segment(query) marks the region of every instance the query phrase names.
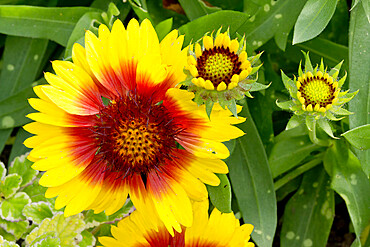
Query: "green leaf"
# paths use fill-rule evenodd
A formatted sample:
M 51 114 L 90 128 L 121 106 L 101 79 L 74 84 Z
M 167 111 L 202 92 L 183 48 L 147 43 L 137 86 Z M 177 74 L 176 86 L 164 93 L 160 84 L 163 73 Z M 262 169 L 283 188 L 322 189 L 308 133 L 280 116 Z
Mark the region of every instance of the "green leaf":
M 339 140 L 334 142 L 332 146 L 328 149 L 324 158 L 324 165 L 331 177 L 331 186 L 345 201 L 357 238 L 359 238 L 370 222 L 370 213 L 369 209 L 370 203 L 370 182 L 366 174 L 362 171 L 360 162 L 352 152 L 348 148 L 343 141 Z
M 22 177 L 17 174 L 11 174 L 7 176 L 6 176 L 4 180 L 0 182 L 0 191 L 2 196 L 7 199 L 14 195 L 19 189 L 22 182 Z
M 276 105 L 282 109 L 287 110 L 288 110 L 295 105 L 296 105 L 293 101 L 289 100 L 289 101 L 282 102 L 278 102 L 278 100 L 276 100 Z
M 231 192 L 231 188 L 230 183 L 227 177 L 227 175 L 223 174 L 216 174 L 220 180 L 220 184 L 217 186 L 213 186 L 207 185 L 206 184 L 209 195 L 211 201 L 214 206 L 221 212 L 226 213 L 230 213 L 232 212 L 231 205 L 231 199 L 232 197 Z
M 3 129 L 20 126 L 31 121 L 28 118 L 24 117 L 34 109 L 28 104 L 27 98 L 35 97 L 33 90 L 33 86 L 45 83 L 45 79 L 41 77 L 41 79 L 35 82 L 30 86 L 15 94 L 11 96 L 0 101 L 0 119 L 1 123 L 0 126 L 0 130 Z
M 312 61 L 317 61 L 319 62 L 322 57 L 325 61 L 326 65 L 333 66 L 337 65 L 340 61 L 344 60 L 343 67 L 346 70 L 348 70 L 348 49 L 346 46 L 335 43 L 329 40 L 318 37 L 314 39 L 303 43 L 300 43 L 289 47 L 284 55 L 288 58 L 298 63 L 301 59 L 301 57 L 296 55 L 302 50 L 309 51 Z
M 357 148 L 361 150 L 363 150 L 370 149 L 370 124 L 367 124 L 350 130 L 342 134 L 351 144 L 352 145 Z
M 184 11 L 186 15 L 191 21 L 196 19 L 202 16 L 210 14 L 221 10 L 220 8 L 207 6 L 202 0 L 179 0 L 179 2 L 184 10 Z
M 13 129 L 11 128 L 7 129 L 0 129 L 0 152 L 2 152 L 5 146 L 6 142 L 10 136 L 12 132 Z
M 110 2 L 108 8 L 107 12 L 103 12 L 102 15 L 103 18 L 106 25 L 111 29 L 116 18 L 116 17 L 120 15 L 120 11 L 117 7 L 113 2 Z
M 77 245 L 80 247 L 94 247 L 96 242 L 96 239 L 92 233 L 86 230 L 85 230 L 81 233 L 82 237 L 82 241 Z
M 40 185 L 39 184 L 39 179 L 41 176 L 41 174 L 39 173 L 35 180 L 30 185 L 25 187 L 22 191 L 28 194 L 32 201 L 33 202 L 43 201 L 47 201 L 53 203 L 54 203 L 55 199 L 56 198 L 45 198 L 45 193 L 47 189 L 47 188 Z
M 297 177 L 294 179 L 285 184 L 276 191 L 276 197 L 278 202 L 283 200 L 284 199 L 293 192 L 297 190 L 298 190 L 299 187 L 301 183 L 302 177 L 300 176 L 301 177 Z
M 296 97 L 297 92 L 297 88 L 292 79 L 285 75 L 285 74 L 281 69 L 281 75 L 283 83 L 285 87 L 289 92 L 291 97 L 292 97 L 296 98 L 297 96 Z
M 313 116 L 307 115 L 305 120 L 307 128 L 310 131 L 308 132 L 316 131 L 316 120 Z
M 91 31 L 97 35 L 98 33 L 98 28 L 97 26 L 101 23 L 103 23 L 103 18 L 102 20 L 101 12 L 88 12 L 83 15 L 78 21 L 75 26 L 70 36 L 69 37 L 64 56 L 66 58 L 68 58 L 72 56 L 72 48 L 74 44 L 74 43 L 78 43 L 84 46 L 84 38 L 86 30 L 90 30 Z
M 44 219 L 40 225 L 34 229 L 32 231 L 26 238 L 26 244 L 31 245 L 42 240 L 47 238 L 50 236 L 54 236 L 60 240 L 61 246 L 74 246 L 78 243 L 78 239 L 81 239 L 81 232 L 84 230 L 85 224 L 82 218 L 82 214 L 80 214 L 65 218 L 62 212 L 57 214 L 51 219 Z
M 156 31 L 159 39 L 160 41 L 171 31 L 173 22 L 173 18 L 169 18 L 157 24 L 155 28 Z
M 147 5 L 148 7 L 148 11 L 152 20 L 153 25 L 155 25 L 169 18 L 173 18 L 173 28 L 177 28 L 182 25 L 188 22 L 188 18 L 183 14 L 180 14 L 171 10 L 166 8 L 166 3 L 164 6 L 162 1 L 154 1 L 150 0 L 152 1 L 148 1 Z
M 3 219 L 0 216 L 0 228 L 3 228 L 7 230 L 5 231 L 15 237 L 16 241 L 17 240 L 26 233 L 29 227 L 29 221 L 25 220 L 26 221 L 21 221 L 15 222 L 7 221 Z
M 24 186 L 32 182 L 35 178 L 38 173 L 39 172 L 31 168 L 32 162 L 27 159 L 27 155 L 23 155 L 21 156 L 16 158 L 11 164 L 8 169 L 8 173 L 11 174 L 17 174 L 21 176 L 22 178 L 22 182 L 20 186 Z
M 0 181 L 3 181 L 5 178 L 7 171 L 5 166 L 3 162 L 0 161 Z
M 315 158 L 301 165 L 295 169 L 291 171 L 283 176 L 278 180 L 274 183 L 275 191 L 278 190 L 286 184 L 290 182 L 292 180 L 303 174 L 314 167 L 322 163 L 322 158 L 323 154 L 321 153 L 317 155 L 316 154 Z
M 276 202 L 272 178 L 265 151 L 252 117 L 249 112 L 246 104 L 244 103 L 243 110 L 239 115 L 247 117 L 247 121 L 239 126 L 247 134 L 237 139 L 234 151 L 226 161 L 230 170 L 229 174 L 233 190 L 235 194 L 244 222 L 253 224 L 255 228 L 252 234 L 253 240 L 260 246 L 271 246 L 275 232 L 277 220 Z
M 327 25 L 332 17 L 335 11 L 337 3 L 337 0 L 308 0 L 300 14 L 294 27 L 293 44 L 301 43 L 314 38 L 320 34 L 324 29 Z
M 369 23 L 370 23 L 370 2 L 365 0 L 362 0 L 362 5 L 364 9 L 366 15 Z
M 251 92 L 264 90 L 268 88 L 271 84 L 271 83 L 267 85 L 255 82 L 250 85 L 251 87 L 249 91 Z
M 317 120 L 318 126 L 323 130 L 331 137 L 335 139 L 339 139 L 338 138 L 334 136 L 331 125 L 330 124 L 326 119 L 322 118 L 319 118 L 321 119 Z
M 350 20 L 349 39 L 349 88 L 354 91 L 359 89 L 359 93 L 349 102 L 349 110 L 356 113 L 348 117 L 350 129 L 367 124 L 370 124 L 370 100 L 370 61 L 369 57 L 370 47 L 370 43 L 368 39 L 369 25 L 365 12 L 361 5 L 357 5 L 351 12 Z M 370 150 L 364 151 L 356 150 L 356 154 L 359 158 L 365 172 L 368 176 L 370 173 Z
M 340 107 L 341 108 L 336 109 L 338 110 L 333 110 L 333 114 L 334 113 L 338 115 L 351 115 L 355 113 L 349 111 L 345 109 Z
M 2 236 L 0 234 L 0 243 L 2 247 L 19 247 L 19 245 L 14 242 L 10 241 L 4 240 Z
M 30 133 L 26 131 L 22 128 L 19 128 L 15 137 L 15 140 L 13 145 L 12 146 L 10 155 L 9 160 L 13 160 L 17 157 L 22 155 L 32 150 L 24 146 L 23 142 L 27 139 L 33 135 L 33 134 Z
M 8 232 L 4 229 L 4 228 L 8 227 L 6 225 L 7 221 L 3 220 L 0 217 L 0 237 L 3 237 L 5 240 L 10 241 L 15 241 L 17 240 L 14 235 Z M 10 221 L 9 223 L 11 223 Z
M 12 197 L 8 199 L 3 201 L 0 206 L 0 217 L 6 220 L 13 221 L 17 221 L 24 220 L 25 218 L 22 213 L 23 208 L 28 204 L 31 203 L 31 200 L 27 194 L 23 192 L 18 192 L 20 193 L 17 193 Z
M 12 128 L 16 126 L 20 126 L 29 121 L 25 116 L 32 110 L 26 99 L 35 95 L 33 92 L 31 85 L 40 73 L 46 61 L 45 57 L 49 56 L 54 49 L 55 45 L 46 40 L 17 37 L 8 36 L 6 40 L 3 58 L 3 67 L 6 68 L 1 71 L 0 81 L 6 81 L 7 83 L 0 84 L 0 129 Z M 22 57 L 18 55 L 22 53 Z M 0 12 L 2 7 L 0 5 Z M 42 82 L 43 80 L 38 81 Z
M 54 236 L 48 236 L 44 238 L 43 238 L 38 241 L 34 242 L 30 247 L 62 247 L 61 242 L 59 238 L 55 238 Z
M 294 127 L 289 129 L 285 130 L 279 134 L 279 135 L 275 137 L 275 142 L 279 142 L 289 138 L 302 136 L 307 134 L 307 130 L 305 126 L 303 125 L 298 125 Z
M 237 33 L 245 33 L 247 42 L 252 45 L 253 49 L 256 49 L 273 37 L 274 37 L 276 43 L 280 49 L 285 50 L 287 38 L 298 16 L 306 1 L 304 0 L 287 0 L 283 1 L 268 1 L 257 11 L 256 15 L 251 17 Z
M 26 38 L 20 37 L 7 36 L 5 46 L 3 58 L 3 69 L 0 77 L 0 81 L 6 81 L 7 83 L 0 84 L 0 101 L 30 86 L 33 81 L 40 75 L 41 69 L 46 63 L 44 56 L 49 54 L 55 47 L 55 45 L 49 45 L 52 43 L 47 40 Z M 2 7 L 0 5 L 0 12 Z M 22 99 L 26 101 L 26 98 Z
M 297 17 L 305 2 L 304 0 L 288 0 L 284 1 L 273 2 L 271 5 L 267 3 L 258 11 L 256 15 L 251 17 L 247 14 L 234 11 L 221 11 L 201 17 L 182 26 L 178 30 L 185 35 L 185 44 L 189 43 L 191 39 L 197 40 L 203 36 L 207 32 L 214 30 L 218 30 L 221 26 L 230 28 L 230 33 L 233 37 L 235 33 L 244 34 L 248 43 L 255 49 L 261 46 L 270 39 L 276 35 L 278 36 L 280 47 L 285 48 L 285 44 L 281 41 L 286 39 L 286 37 L 294 24 Z
M 52 205 L 48 202 L 44 202 L 40 201 L 42 202 L 33 202 L 27 205 L 23 208 L 23 215 L 25 215 L 27 219 L 31 221 L 35 224 L 39 224 L 46 218 L 52 218 L 53 216 Z
M 25 116 L 33 110 L 27 101 L 27 98 L 36 97 L 32 89 L 33 87 L 31 86 L 15 94 L 0 101 L 0 119 L 1 123 L 0 125 L 0 129 L 6 129 L 15 127 L 20 126 L 30 121 Z
M 108 221 L 108 216 L 103 212 L 96 214 L 95 214 L 93 210 L 89 210 L 84 213 L 85 215 L 86 228 L 90 228 L 98 226 Z
M 334 194 L 329 185 L 330 181 L 329 178 L 322 167 L 317 167 L 304 175 L 301 185 L 299 189 L 288 202 L 286 205 L 283 218 L 283 223 L 280 238 L 281 247 L 321 246 L 325 246 L 327 242 L 334 217 L 334 211 L 335 207 L 334 198 Z
M 69 38 L 73 30 L 75 25 L 82 15 L 88 12 L 99 11 L 98 9 L 83 7 L 64 7 L 64 8 L 24 6 L 0 6 L 0 33 L 17 36 L 48 39 L 52 40 L 66 47 Z
M 274 178 L 293 168 L 299 164 L 314 151 L 318 149 L 319 146 L 311 142 L 307 135 L 299 136 L 284 139 L 276 143 L 273 147 L 271 153 L 269 157 L 269 162 L 273 178 Z
M 135 13 L 139 18 L 141 21 L 145 19 L 149 19 L 153 24 L 153 22 L 150 15 L 149 15 L 147 6 L 146 1 L 147 0 L 128 0 L 128 1 L 130 4 Z

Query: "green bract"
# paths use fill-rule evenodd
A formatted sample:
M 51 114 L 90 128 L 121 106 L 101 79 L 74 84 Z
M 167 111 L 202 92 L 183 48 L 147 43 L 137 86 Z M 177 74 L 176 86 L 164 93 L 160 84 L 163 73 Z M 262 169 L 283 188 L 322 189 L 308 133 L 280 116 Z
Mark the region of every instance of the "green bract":
M 329 71 L 327 71 L 322 59 L 320 66 L 313 67 L 310 60 L 309 55 L 303 52 L 305 59 L 305 67 L 303 72 L 300 64 L 298 71 L 299 78 L 294 76 L 293 80 L 287 76 L 281 71 L 283 83 L 289 92 L 292 99 L 284 102 L 275 102 L 280 108 L 293 111 L 295 115 L 291 119 L 287 126 L 296 125 L 294 122 L 300 123 L 304 121 L 309 131 L 315 132 L 316 123 L 330 136 L 335 139 L 332 128 L 330 125 L 328 120 L 336 121 L 345 117 L 337 118 L 337 115 L 344 116 L 354 114 L 343 108 L 343 105 L 351 100 L 356 95 L 358 91 L 348 94 L 349 90 L 341 92 L 341 88 L 345 81 L 347 73 L 341 79 L 338 76 L 342 63 L 342 61 Z

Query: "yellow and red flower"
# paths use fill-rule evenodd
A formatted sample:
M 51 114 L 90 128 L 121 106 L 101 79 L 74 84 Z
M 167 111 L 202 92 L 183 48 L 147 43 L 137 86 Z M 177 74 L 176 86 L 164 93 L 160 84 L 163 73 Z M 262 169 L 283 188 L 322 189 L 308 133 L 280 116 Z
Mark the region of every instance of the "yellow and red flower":
M 234 213 L 222 213 L 215 208 L 208 217 L 208 201 L 198 202 L 193 203 L 194 221 L 193 226 L 184 229 L 181 233 L 177 233 L 173 236 L 168 232 L 162 222 L 152 217 L 148 220 L 144 215 L 137 211 L 133 212 L 130 216 L 120 221 L 116 227 L 112 225 L 111 232 L 114 238 L 108 237 L 100 237 L 99 241 L 106 247 L 194 247 L 252 247 L 256 246 L 250 241 L 250 235 L 253 230 L 253 226 L 249 224 L 240 225 L 239 220 L 235 218 Z
M 160 42 L 154 29 L 149 21 L 145 20 L 140 24 L 134 19 L 129 22 L 127 30 L 119 20 L 114 23 L 111 31 L 104 25 L 100 25 L 98 38 L 88 30 L 85 36 L 85 48 L 78 44 L 74 45 L 72 58 L 73 62 L 63 61 L 52 61 L 53 68 L 56 74 L 45 73 L 45 77 L 49 85 L 36 86 L 34 90 L 38 97 L 29 100 L 32 107 L 38 111 L 27 116 L 35 121 L 23 127 L 35 135 L 25 141 L 25 145 L 33 149 L 28 158 L 35 162 L 32 167 L 45 172 L 40 180 L 40 184 L 48 188 L 46 197 L 57 197 L 55 207 L 59 209 L 66 206 L 64 213 L 67 216 L 79 213 L 83 210 L 92 209 L 97 213 L 105 210 L 106 214 L 111 214 L 121 208 L 129 195 L 138 211 L 156 213 L 169 231 L 181 231 L 181 225 L 188 227 L 192 225 L 193 217 L 190 200 L 202 200 L 208 197 L 204 183 L 218 186 L 219 180 L 214 173 L 228 173 L 227 165 L 221 160 L 229 156 L 229 151 L 222 142 L 241 136 L 244 132 L 231 125 L 242 122 L 246 119 L 230 117 L 231 112 L 223 109 L 218 105 L 213 108 L 212 117 L 208 118 L 204 107 L 199 107 L 192 101 L 194 94 L 174 87 L 186 77 L 182 70 L 186 63 L 187 49 L 182 49 L 183 37 L 175 30 L 170 33 Z

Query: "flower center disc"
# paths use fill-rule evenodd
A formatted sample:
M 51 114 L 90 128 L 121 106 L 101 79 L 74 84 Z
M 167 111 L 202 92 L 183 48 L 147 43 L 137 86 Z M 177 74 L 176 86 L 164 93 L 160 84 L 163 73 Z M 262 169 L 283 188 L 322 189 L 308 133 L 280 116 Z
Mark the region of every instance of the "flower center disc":
M 301 92 L 302 96 L 305 100 L 305 104 L 306 106 L 310 105 L 314 106 L 318 103 L 321 107 L 325 107 L 333 102 L 335 89 L 332 84 L 331 84 L 326 80 L 328 79 L 321 78 L 317 78 L 319 77 L 315 76 L 311 78 L 306 78 L 303 82 L 299 90 Z
M 229 48 L 219 47 L 213 47 L 215 48 L 203 51 L 202 55 L 197 60 L 197 69 L 200 77 L 201 77 L 205 80 L 210 80 L 216 88 L 223 80 L 226 84 L 230 83 L 230 80 L 233 74 L 239 74 L 241 71 L 240 67 L 241 63 L 239 62 L 238 57 L 234 52 L 230 52 Z
M 164 164 L 167 159 L 172 159 L 172 152 L 176 145 L 175 137 L 180 131 L 173 122 L 173 118 L 169 114 L 164 106 L 136 98 L 124 97 L 110 103 L 101 111 L 96 120 L 96 125 L 93 131 L 96 140 L 99 147 L 98 155 L 102 155 L 104 159 L 108 161 L 108 166 L 111 171 L 118 172 L 120 171 L 126 174 L 133 173 L 145 173 Z

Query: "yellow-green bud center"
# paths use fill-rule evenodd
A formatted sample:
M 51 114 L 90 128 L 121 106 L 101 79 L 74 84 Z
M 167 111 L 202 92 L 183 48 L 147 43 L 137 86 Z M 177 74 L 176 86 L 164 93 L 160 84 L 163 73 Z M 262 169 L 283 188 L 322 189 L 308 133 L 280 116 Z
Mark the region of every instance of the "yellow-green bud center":
M 238 57 L 234 52 L 230 52 L 229 48 L 219 47 L 215 47 L 208 50 L 203 51 L 202 56 L 197 59 L 197 69 L 199 73 L 199 77 L 201 77 L 205 80 L 210 80 L 216 88 L 223 80 L 226 84 L 230 83 L 231 77 L 235 74 L 239 74 L 241 71 L 240 64 Z
M 302 96 L 305 100 L 304 104 L 307 106 L 311 104 L 312 106 L 316 106 L 318 103 L 320 107 L 325 107 L 329 104 L 332 104 L 334 97 L 335 99 L 334 93 L 336 89 L 333 85 L 333 84 L 328 82 L 327 78 L 314 76 L 313 77 L 309 77 L 304 79 L 302 83 L 300 88 L 297 90 L 302 93 L 301 94 Z

